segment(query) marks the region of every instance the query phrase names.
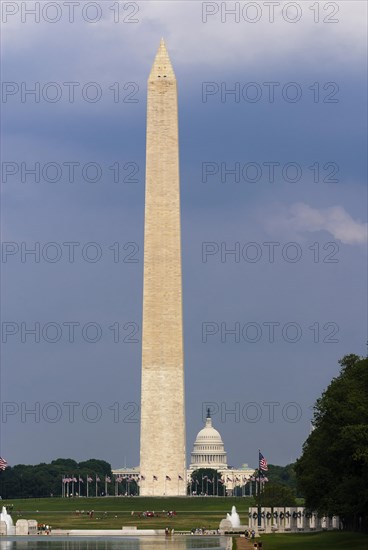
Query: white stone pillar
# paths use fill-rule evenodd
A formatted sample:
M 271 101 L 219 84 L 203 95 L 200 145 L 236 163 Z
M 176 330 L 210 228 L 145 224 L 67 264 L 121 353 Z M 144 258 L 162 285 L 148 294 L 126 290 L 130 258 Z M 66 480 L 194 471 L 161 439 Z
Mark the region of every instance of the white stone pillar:
M 297 512 L 297 516 L 296 527 L 298 531 L 303 531 L 305 528 L 305 508 L 303 507 L 297 507 L 296 512 Z
M 292 523 L 292 508 L 288 507 L 285 507 L 285 525 L 284 530 L 287 531 L 291 531 Z
M 264 507 L 265 519 L 264 517 L 265 525 L 265 532 L 267 533 L 271 533 L 272 531 L 273 517 L 272 508 L 268 507 L 266 507 L 265 509 Z

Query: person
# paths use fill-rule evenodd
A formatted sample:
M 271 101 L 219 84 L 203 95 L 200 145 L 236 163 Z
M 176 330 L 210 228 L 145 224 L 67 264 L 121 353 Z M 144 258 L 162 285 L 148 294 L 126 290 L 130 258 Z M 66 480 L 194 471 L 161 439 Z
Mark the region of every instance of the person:
M 169 534 L 169 529 L 167 526 L 165 529 L 165 535 L 168 536 Z
M 262 550 L 263 546 L 262 542 L 259 542 L 258 545 L 258 549 L 261 550 Z
M 253 529 L 251 532 L 251 538 L 254 542 L 255 536 L 255 532 Z

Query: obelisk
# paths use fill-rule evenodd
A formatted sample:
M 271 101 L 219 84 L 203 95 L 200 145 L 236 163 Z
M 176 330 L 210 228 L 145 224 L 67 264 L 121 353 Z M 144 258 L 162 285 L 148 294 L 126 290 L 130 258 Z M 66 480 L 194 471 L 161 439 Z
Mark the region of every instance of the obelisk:
M 140 494 L 144 496 L 186 495 L 185 435 L 184 376 L 183 353 L 181 244 L 178 132 L 177 87 L 175 75 L 163 40 L 162 39 L 148 79 L 147 112 L 144 258 L 141 401 L 140 468 Z

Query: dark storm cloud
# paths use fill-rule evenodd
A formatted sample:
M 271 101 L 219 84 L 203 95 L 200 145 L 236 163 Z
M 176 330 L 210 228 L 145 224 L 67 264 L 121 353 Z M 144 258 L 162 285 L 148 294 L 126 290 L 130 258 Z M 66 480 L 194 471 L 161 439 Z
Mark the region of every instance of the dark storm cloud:
M 144 198 L 145 82 L 161 34 L 165 34 L 178 79 L 179 95 L 182 214 L 184 312 L 188 451 L 202 422 L 203 402 L 215 403 L 214 423 L 223 435 L 231 464 L 255 463 L 257 447 L 265 448 L 270 462 L 285 463 L 297 457 L 309 429 L 312 404 L 338 370 L 337 360 L 345 353 L 364 353 L 363 248 L 366 215 L 363 209 L 364 84 L 357 69 L 362 56 L 358 4 L 333 27 L 303 24 L 283 28 L 284 24 L 238 27 L 213 20 L 204 26 L 197 8 L 165 3 L 142 7 L 139 25 L 116 27 L 105 14 L 100 24 L 13 25 L 4 39 L 7 43 L 2 79 L 20 84 L 40 82 L 40 102 L 21 101 L 21 88 L 3 104 L 4 161 L 11 163 L 2 186 L 4 237 L 9 246 L 3 264 L 3 321 L 8 322 L 3 350 L 3 401 L 8 402 L 2 433 L 3 452 L 11 463 L 48 461 L 58 456 L 102 457 L 116 466 L 139 463 L 140 343 Z M 94 104 L 78 93 L 88 82 L 97 82 L 103 93 Z M 43 86 L 56 81 L 63 94 L 55 104 L 42 98 Z M 297 83 L 303 94 L 298 102 L 285 100 L 281 90 L 290 82 Z M 249 82 L 258 84 L 263 96 L 255 103 L 242 95 Z M 64 82 L 79 81 L 75 103 L 70 102 Z M 59 180 L 51 182 L 54 172 L 41 172 L 49 162 L 63 169 Z M 288 162 L 301 168 L 300 180 L 292 182 L 293 170 L 282 173 Z M 270 102 L 266 82 L 277 82 L 274 103 Z M 26 171 L 39 162 L 40 182 Z M 26 331 L 39 323 L 39 343 Z M 274 182 L 269 179 L 269 163 L 277 163 Z M 324 103 L 327 94 L 335 90 L 337 103 Z M 203 97 L 204 83 L 212 83 L 213 94 Z M 276 242 L 274 262 L 270 260 L 269 242 Z M 240 86 L 239 100 L 223 91 L 235 89 Z M 193 40 L 184 40 L 183 31 L 191 27 Z M 244 166 L 251 163 L 249 181 L 244 176 Z M 71 402 L 76 402 L 74 422 L 70 418 Z M 258 181 L 251 181 L 258 166 L 262 172 Z M 70 163 L 79 163 L 70 181 Z M 298 223 L 294 212 L 304 213 L 303 224 Z M 322 181 L 333 172 L 338 182 Z M 240 177 L 228 174 L 238 164 Z M 116 88 L 119 82 L 119 103 L 114 102 Z M 329 82 L 338 83 L 338 88 L 323 88 Z M 36 246 L 36 257 L 25 251 Z M 315 103 L 316 82 L 321 95 Z M 93 182 L 96 166 L 102 171 Z

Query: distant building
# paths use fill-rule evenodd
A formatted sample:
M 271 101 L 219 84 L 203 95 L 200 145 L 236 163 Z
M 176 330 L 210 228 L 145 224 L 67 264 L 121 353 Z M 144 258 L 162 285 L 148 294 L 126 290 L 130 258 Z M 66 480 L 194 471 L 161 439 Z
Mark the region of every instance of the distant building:
M 216 470 L 221 473 L 221 478 L 226 489 L 227 494 L 232 495 L 237 487 L 242 488 L 242 494 L 245 494 L 245 487 L 249 485 L 249 481 L 256 470 L 248 467 L 247 463 L 238 468 L 234 468 L 228 465 L 227 460 L 227 454 L 225 450 L 221 435 L 212 425 L 212 418 L 208 409 L 205 425 L 199 432 L 194 443 L 191 455 L 191 461 L 187 473 L 187 485 L 191 480 L 191 475 L 195 470 L 203 468 L 210 468 Z M 124 479 L 132 481 L 135 480 L 140 487 L 145 480 L 141 476 L 139 467 L 113 469 L 111 470 L 116 479 Z M 249 493 L 247 488 L 247 495 Z
M 187 481 L 190 482 L 192 472 L 197 469 L 206 468 L 214 469 L 221 473 L 221 477 L 228 494 L 233 494 L 236 487 L 245 487 L 248 483 L 255 470 L 251 468 L 246 464 L 239 468 L 229 467 L 227 463 L 227 454 L 225 450 L 221 435 L 212 425 L 212 419 L 208 408 L 205 426 L 199 432 L 194 443 L 191 455 L 191 461 L 187 473 Z

